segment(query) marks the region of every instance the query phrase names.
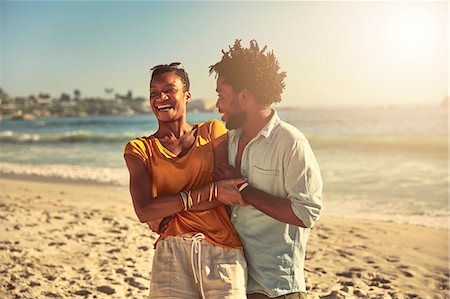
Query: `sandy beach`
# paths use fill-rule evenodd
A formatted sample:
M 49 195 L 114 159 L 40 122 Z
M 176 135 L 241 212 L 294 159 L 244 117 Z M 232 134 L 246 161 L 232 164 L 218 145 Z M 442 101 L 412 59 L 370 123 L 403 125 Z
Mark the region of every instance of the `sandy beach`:
M 0 298 L 147 298 L 155 235 L 136 219 L 127 188 L 99 184 L 71 183 L 60 181 L 36 180 L 4 176 L 0 180 L 0 258 Z M 313 230 L 307 250 L 306 275 L 310 298 L 449 298 L 448 230 L 363 220 L 330 218 L 325 213 Z

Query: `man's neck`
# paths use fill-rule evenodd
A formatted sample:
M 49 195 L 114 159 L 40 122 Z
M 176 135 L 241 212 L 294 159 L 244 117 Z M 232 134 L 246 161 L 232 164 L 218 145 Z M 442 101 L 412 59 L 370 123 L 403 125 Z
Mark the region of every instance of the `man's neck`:
M 249 140 L 255 137 L 261 130 L 261 129 L 265 127 L 270 120 L 273 115 L 274 110 L 269 107 L 260 110 L 255 113 L 247 113 L 247 119 L 245 123 L 242 127 L 242 132 L 241 136 Z

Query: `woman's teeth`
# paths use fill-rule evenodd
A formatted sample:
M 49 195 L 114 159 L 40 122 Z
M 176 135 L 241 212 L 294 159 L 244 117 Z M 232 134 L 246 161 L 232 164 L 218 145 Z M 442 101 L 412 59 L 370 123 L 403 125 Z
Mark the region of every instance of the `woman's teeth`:
M 162 106 L 157 106 L 157 110 L 160 111 L 169 111 L 167 110 L 174 108 L 170 105 L 160 105 Z

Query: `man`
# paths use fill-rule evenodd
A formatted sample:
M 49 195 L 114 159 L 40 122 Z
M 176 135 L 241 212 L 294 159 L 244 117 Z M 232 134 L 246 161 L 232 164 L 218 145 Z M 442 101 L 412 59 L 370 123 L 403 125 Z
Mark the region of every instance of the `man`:
M 304 265 L 306 245 L 311 228 L 319 217 L 321 207 L 322 181 L 318 165 L 308 141 L 298 129 L 280 120 L 275 110 L 271 108 L 271 104 L 281 101 L 281 94 L 285 86 L 284 82 L 285 72 L 279 72 L 278 62 L 273 52 L 266 53 L 266 48 L 260 50 L 256 41 L 250 41 L 250 48 L 243 48 L 237 39 L 234 46 L 224 53 L 221 61 L 210 67 L 210 73 L 214 72 L 218 75 L 217 84 L 218 99 L 216 104 L 229 130 L 228 159 L 234 169 L 225 167 L 215 174 L 215 179 L 242 176 L 249 180 L 239 188 L 247 206 L 240 204 L 241 198 L 222 200 L 225 204 L 235 205 L 231 214 L 231 220 L 243 243 L 248 266 L 248 276 L 247 291 L 248 298 L 306 298 L 306 288 L 304 274 Z

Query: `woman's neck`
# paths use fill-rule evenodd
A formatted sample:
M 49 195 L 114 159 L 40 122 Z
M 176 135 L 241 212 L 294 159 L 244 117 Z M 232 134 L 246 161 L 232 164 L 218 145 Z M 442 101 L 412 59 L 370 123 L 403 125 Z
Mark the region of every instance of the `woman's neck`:
M 187 123 L 186 119 L 183 119 L 178 121 L 164 122 L 159 122 L 159 127 L 155 135 L 158 138 L 166 138 L 168 137 L 172 139 L 179 139 L 185 134 L 191 132 L 194 126 Z

